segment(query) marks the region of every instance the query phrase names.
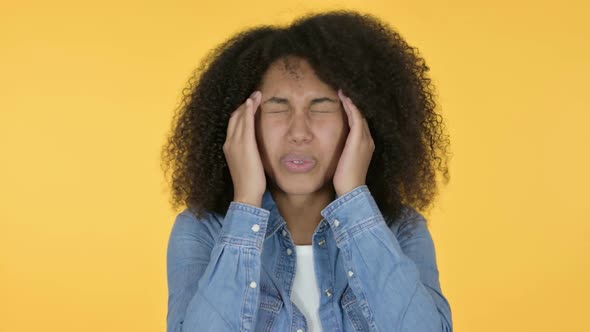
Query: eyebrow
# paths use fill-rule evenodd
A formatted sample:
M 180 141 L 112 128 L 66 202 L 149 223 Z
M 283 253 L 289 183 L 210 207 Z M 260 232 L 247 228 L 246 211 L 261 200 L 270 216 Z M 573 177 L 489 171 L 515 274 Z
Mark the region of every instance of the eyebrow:
M 289 103 L 288 99 L 273 96 L 262 103 L 263 105 L 267 103 L 273 103 L 284 104 L 288 105 Z M 312 105 L 324 102 L 338 103 L 339 102 L 335 100 L 327 97 L 323 97 L 319 98 L 315 98 L 310 101 L 310 105 Z

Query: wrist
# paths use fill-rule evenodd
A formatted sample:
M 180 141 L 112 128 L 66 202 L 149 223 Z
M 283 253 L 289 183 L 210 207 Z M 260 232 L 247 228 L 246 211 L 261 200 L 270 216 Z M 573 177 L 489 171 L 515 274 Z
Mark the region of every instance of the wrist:
M 255 199 L 247 197 L 242 198 L 240 197 L 234 197 L 233 201 L 236 202 L 247 204 L 261 208 L 260 207 L 262 206 L 262 202 L 261 198 L 257 199 Z

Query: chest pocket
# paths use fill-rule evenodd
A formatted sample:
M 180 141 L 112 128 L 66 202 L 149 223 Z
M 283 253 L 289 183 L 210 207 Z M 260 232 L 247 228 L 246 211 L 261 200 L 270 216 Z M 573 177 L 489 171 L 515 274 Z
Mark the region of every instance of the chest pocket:
M 274 286 L 266 283 L 261 283 L 259 309 L 257 315 L 256 326 L 255 331 L 260 331 L 269 332 L 273 331 L 273 327 L 275 324 L 276 319 L 283 305 L 283 301 L 280 295 Z
M 349 319 L 349 323 L 351 323 L 355 331 L 369 331 L 369 326 L 365 318 L 362 313 L 361 309 L 359 305 L 356 297 L 351 288 L 347 285 L 345 290 L 340 300 L 340 304 L 344 312 L 346 317 Z

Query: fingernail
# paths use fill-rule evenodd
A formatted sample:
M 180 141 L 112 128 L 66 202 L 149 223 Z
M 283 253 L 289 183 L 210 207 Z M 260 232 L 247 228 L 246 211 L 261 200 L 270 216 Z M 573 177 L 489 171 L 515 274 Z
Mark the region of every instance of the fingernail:
M 258 91 L 253 92 L 250 96 L 252 98 L 253 98 L 257 95 Z

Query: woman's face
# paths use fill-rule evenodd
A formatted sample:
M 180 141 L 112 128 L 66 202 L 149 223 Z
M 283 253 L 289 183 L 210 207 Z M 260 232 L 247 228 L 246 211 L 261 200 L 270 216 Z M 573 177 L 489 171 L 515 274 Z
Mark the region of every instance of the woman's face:
M 336 91 L 317 77 L 305 59 L 290 57 L 288 67 L 281 59 L 271 65 L 263 77 L 260 89 L 262 96 L 261 104 L 255 116 L 256 138 L 265 173 L 273 186 L 289 194 L 303 194 L 312 193 L 326 188 L 333 188 L 332 180 L 349 131 L 347 117 Z M 308 172 L 291 172 L 283 159 L 289 154 L 296 154 L 316 162 Z

